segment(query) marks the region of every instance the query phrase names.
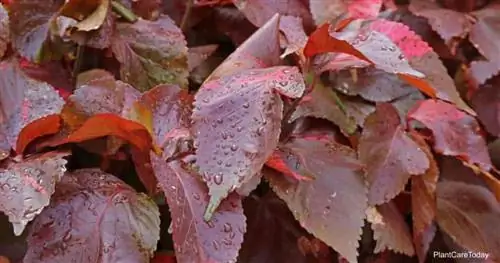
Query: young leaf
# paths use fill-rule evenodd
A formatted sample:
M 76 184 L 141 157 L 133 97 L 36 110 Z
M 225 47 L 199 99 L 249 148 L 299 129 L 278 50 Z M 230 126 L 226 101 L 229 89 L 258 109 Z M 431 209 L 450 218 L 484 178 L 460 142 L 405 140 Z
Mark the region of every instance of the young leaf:
M 42 55 L 42 49 L 49 34 L 49 30 L 55 14 L 59 8 L 61 1 L 53 0 L 45 1 L 41 2 L 36 0 L 21 0 L 17 1 L 13 1 L 9 6 L 10 28 L 12 43 L 14 49 L 22 56 L 33 62 L 40 62 Z
M 356 18 L 373 18 L 377 17 L 381 9 L 383 0 L 347 0 L 309 0 L 310 4 L 310 9 L 316 25 L 320 25 L 326 22 L 334 21 L 338 21 L 341 17 Z
M 248 20 L 258 27 L 262 26 L 271 19 L 277 13 L 281 15 L 286 15 L 300 17 L 302 18 L 310 24 L 309 22 L 312 21 L 310 12 L 305 5 L 299 0 L 276 1 L 258 0 L 246 1 L 248 0 L 235 0 L 234 3 L 237 8 L 245 15 Z
M 10 41 L 9 19 L 8 13 L 7 12 L 2 4 L 0 2 L 0 57 L 1 59 L 4 55 L 7 49 L 8 45 Z
M 246 230 L 246 224 L 240 197 L 235 194 L 230 195 L 227 199 L 222 202 L 210 221 L 206 222 L 203 218 L 204 211 L 209 201 L 208 191 L 200 176 L 188 170 L 178 161 L 167 163 L 156 155 L 151 155 L 152 164 L 159 182 L 166 196 L 172 219 L 172 230 L 177 262 L 181 263 L 200 262 L 235 262 L 243 240 L 243 236 Z
M 335 91 L 330 88 L 323 85 L 321 81 L 317 81 L 311 93 L 308 94 L 303 98 L 290 118 L 290 122 L 294 121 L 302 117 L 313 117 L 326 119 L 337 125 L 345 134 L 352 134 L 357 129 L 355 119 L 354 119 L 347 115 L 343 107 L 342 102 Z
M 139 123 L 125 119 L 113 114 L 99 114 L 93 116 L 83 123 L 81 127 L 72 133 L 68 137 L 51 144 L 55 146 L 68 143 L 81 143 L 86 141 L 109 136 L 113 136 L 127 142 L 131 145 L 131 154 L 140 179 L 146 188 L 150 193 L 154 193 L 156 189 L 156 179 L 152 173 L 151 168 L 148 164 L 149 162 L 149 152 L 152 148 L 152 139 L 147 129 Z
M 15 148 L 18 136 L 22 129 L 34 120 L 53 114 L 59 113 L 63 106 L 64 102 L 55 89 L 47 83 L 41 82 L 30 78 L 23 73 L 17 64 L 17 60 L 0 61 L 0 150 L 8 151 L 10 147 Z M 43 129 L 53 130 L 53 127 L 39 127 Z M 40 129 L 39 134 L 47 133 Z
M 417 132 L 411 132 L 410 135 L 413 140 L 418 144 L 428 157 L 430 163 L 429 168 L 424 174 L 416 176 L 412 176 L 411 181 L 411 200 L 413 231 L 413 239 L 415 246 L 416 253 L 421 263 L 425 261 L 430 245 L 436 231 L 434 223 L 436 212 L 436 186 L 439 174 L 439 168 L 428 145 L 423 138 Z
M 187 130 L 190 125 L 190 119 L 192 112 L 192 108 L 193 96 L 185 90 L 181 90 L 178 86 L 172 85 L 160 85 L 142 94 L 141 98 L 137 100 L 133 107 L 132 119 L 135 119 L 146 127 L 150 128 L 155 144 L 162 148 L 164 151 L 163 157 L 166 159 L 172 156 L 176 151 L 178 142 L 189 138 L 190 134 Z
M 66 170 L 65 164 L 68 162 L 63 158 L 70 154 L 53 152 L 25 159 L 20 162 L 11 162 L 7 164 L 6 168 L 0 168 L 0 200 L 0 210 L 8 216 L 11 223 L 12 223 L 15 235 L 18 236 L 24 231 L 25 226 L 37 216 L 50 202 L 51 195 L 54 193 L 56 183 L 60 181 Z
M 195 107 L 192 117 L 193 124 L 192 131 L 195 136 L 196 162 L 200 169 L 209 188 L 211 200 L 204 217 L 208 219 L 223 198 L 230 192 L 249 180 L 258 173 L 277 145 L 281 129 L 281 123 L 283 112 L 283 103 L 280 97 L 274 91 L 296 98 L 301 96 L 305 89 L 305 85 L 301 75 L 296 67 L 283 66 L 264 69 L 246 71 L 205 83 L 195 96 Z
M 500 257 L 500 232 L 495 230 L 495 226 L 500 219 L 500 205 L 491 192 L 481 186 L 459 182 L 443 181 L 437 184 L 437 222 L 442 230 L 450 236 L 459 245 L 470 251 L 477 251 L 488 252 L 495 261 Z
M 188 73 L 186 41 L 181 31 L 169 17 L 165 16 L 161 16 L 155 21 L 150 21 L 139 19 L 135 24 L 123 23 L 117 23 L 117 29 L 111 46 L 116 58 L 121 64 L 120 71 L 121 79 L 130 84 L 141 91 L 146 91 L 157 85 L 166 83 L 177 84 L 182 87 L 187 87 L 187 79 Z
M 152 200 L 142 193 L 138 193 L 122 181 L 112 175 L 103 172 L 97 169 L 82 169 L 65 175 L 59 183 L 50 204 L 34 221 L 27 239 L 28 249 L 24 258 L 24 262 L 71 262 L 78 258 L 80 262 L 113 262 L 117 260 L 125 262 L 148 262 L 156 249 L 160 231 L 160 221 L 158 208 Z
M 408 114 L 408 120 L 417 120 L 431 130 L 434 136 L 434 149 L 438 152 L 444 155 L 453 156 L 457 157 L 467 162 L 478 164 L 484 170 L 489 171 L 492 166 L 489 154 L 488 153 L 485 140 L 480 133 L 481 129 L 475 118 L 461 111 L 453 105 L 439 100 L 427 100 L 417 103 Z
M 22 155 L 31 142 L 37 139 L 47 135 L 52 135 L 60 132 L 62 119 L 61 119 L 60 115 L 53 114 L 55 115 L 49 115 L 45 117 L 40 118 L 32 122 L 23 128 L 20 132 L 17 140 L 15 149 L 17 153 Z
M 367 221 L 371 223 L 371 227 L 373 231 L 376 242 L 374 253 L 379 253 L 389 249 L 395 252 L 401 253 L 412 257 L 415 253 L 409 228 L 404 219 L 404 218 L 393 201 L 374 207 L 367 208 Z
M 205 81 L 205 83 L 219 78 L 225 76 L 231 75 L 249 69 L 258 69 L 280 65 L 280 54 L 279 33 L 280 15 L 276 14 L 264 25 L 256 31 L 229 56 L 224 61 L 220 66 L 215 69 Z
M 474 111 L 462 100 L 455 86 L 454 81 L 449 75 L 447 70 L 440 59 L 438 54 L 424 41 L 414 32 L 409 29 L 406 25 L 396 22 L 379 19 L 369 24 L 369 29 L 382 33 L 387 36 L 400 48 L 411 67 L 425 75 L 424 79 L 433 90 L 437 98 L 456 104 L 461 109 L 472 115 L 475 115 Z
M 376 205 L 385 203 L 393 198 L 402 191 L 411 175 L 416 175 L 423 174 L 429 167 L 429 160 L 424 152 L 419 145 L 412 140 L 406 133 L 400 123 L 400 119 L 396 110 L 392 105 L 383 103 L 377 106 L 376 111 L 365 119 L 364 129 L 359 140 L 358 150 L 359 158 L 367 167 L 367 179 L 369 187 L 368 199 L 370 204 Z
M 377 68 L 390 73 L 396 74 L 404 80 L 416 87 L 431 97 L 435 97 L 436 93 L 432 86 L 423 79 L 425 75 L 418 71 L 412 68 L 401 51 L 396 44 L 392 42 L 390 38 L 379 32 L 366 27 L 362 27 L 356 31 L 352 31 L 336 32 L 330 33 L 330 24 L 325 24 L 311 34 L 304 50 L 305 57 L 311 57 L 318 54 L 329 52 L 341 53 L 350 55 L 374 65 Z
M 90 117 L 97 114 L 106 113 L 110 113 L 121 116 L 126 116 L 132 105 L 140 96 L 140 92 L 135 89 L 131 86 L 121 81 L 116 81 L 114 77 L 107 71 L 99 69 L 94 69 L 82 73 L 78 75 L 76 86 L 76 89 L 72 95 L 68 98 L 72 105 L 78 112 Z
M 356 158 L 356 153 L 352 149 L 329 140 L 319 140 L 312 138 L 297 138 L 286 144 L 296 155 L 300 155 L 302 160 L 301 166 L 307 167 L 315 179 L 308 181 L 300 181 L 269 171 L 265 175 L 276 194 L 285 201 L 295 217 L 305 229 L 334 249 L 350 262 L 356 262 L 358 242 L 359 241 L 367 204 L 366 190 L 362 172 L 363 166 Z
M 298 244 L 299 238 L 309 236 L 307 232 L 300 227 L 285 203 L 281 200 L 271 191 L 262 197 L 254 195 L 244 199 L 243 203 L 245 214 L 247 217 L 247 230 L 243 244 L 238 257 L 238 262 L 259 263 L 286 262 L 303 263 L 307 263 L 307 256 L 299 249 Z

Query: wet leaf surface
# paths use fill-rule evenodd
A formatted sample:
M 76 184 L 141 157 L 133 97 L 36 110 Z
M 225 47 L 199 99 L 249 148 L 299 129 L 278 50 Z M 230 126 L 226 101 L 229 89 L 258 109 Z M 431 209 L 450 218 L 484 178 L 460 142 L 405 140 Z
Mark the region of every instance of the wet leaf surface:
M 118 259 L 127 262 L 148 262 L 156 249 L 156 244 L 159 239 L 160 223 L 158 208 L 151 199 L 142 193 L 138 193 L 119 179 L 98 169 L 82 169 L 65 175 L 59 183 L 49 206 L 35 219 L 28 237 L 28 250 L 24 258 L 24 262 L 70 262 L 78 258 L 83 262 L 114 262 Z
M 425 153 L 418 144 L 409 137 L 400 123 L 400 119 L 396 110 L 391 104 L 380 104 L 374 113 L 370 114 L 365 121 L 364 128 L 358 146 L 358 152 L 360 160 L 366 165 L 367 173 L 367 180 L 369 187 L 369 193 L 368 195 L 370 204 L 379 204 L 386 203 L 402 191 L 411 175 L 416 175 L 423 174 L 429 167 L 429 160 Z
M 230 192 L 249 180 L 259 172 L 267 159 L 272 153 L 278 142 L 283 111 L 283 103 L 276 91 L 294 97 L 300 97 L 305 88 L 305 84 L 297 68 L 283 66 L 257 70 L 249 70 L 216 80 L 205 83 L 195 97 L 195 107 L 192 117 L 193 122 L 192 131 L 195 137 L 196 161 L 210 190 L 211 201 L 207 210 L 206 219 L 214 211 L 222 199 Z
M 64 102 L 55 89 L 48 84 L 31 78 L 22 72 L 18 65 L 16 60 L 8 60 L 0 62 L 0 150 L 7 151 L 11 148 L 15 148 L 18 136 L 22 129 L 33 121 L 46 116 L 59 113 L 63 106 Z M 43 134 L 45 129 L 51 130 L 54 128 L 43 126 L 39 132 Z
M 9 7 L 10 28 L 12 44 L 14 48 L 20 55 L 29 60 L 35 62 L 39 62 L 42 57 L 41 53 L 45 42 L 49 35 L 50 25 L 54 19 L 54 15 L 58 10 L 62 1 L 52 0 L 42 2 L 35 0 L 21 0 L 19 1 L 14 1 Z
M 208 190 L 198 174 L 185 168 L 185 164 L 176 161 L 168 163 L 153 154 L 151 157 L 154 169 L 159 182 L 167 198 L 172 218 L 172 230 L 177 262 L 235 262 L 243 240 L 243 236 L 246 231 L 246 224 L 240 197 L 236 194 L 232 194 L 220 204 L 219 208 L 213 215 L 210 221 L 204 221 L 203 215 L 209 202 Z
M 166 83 L 177 84 L 182 87 L 186 87 L 188 74 L 187 53 L 186 41 L 182 33 L 172 20 L 166 16 L 161 16 L 155 21 L 150 21 L 139 19 L 135 24 L 123 23 L 116 23 L 117 30 L 111 46 L 116 58 L 121 63 L 120 74 L 122 80 L 130 84 L 141 91 L 146 91 L 157 85 Z
M 252 0 L 253 1 L 243 0 L 235 0 L 234 3 L 237 8 L 245 15 L 248 20 L 258 27 L 262 26 L 267 22 L 276 14 L 300 17 L 309 22 L 311 21 L 311 15 L 309 11 L 302 1 L 298 0 L 280 1 Z
M 363 180 L 363 166 L 356 158 L 356 154 L 354 150 L 333 141 L 301 138 L 296 138 L 286 145 L 295 151 L 295 154 L 300 155 L 302 162 L 298 164 L 304 167 L 314 176 L 314 180 L 300 181 L 272 171 L 264 175 L 277 195 L 286 202 L 295 217 L 305 229 L 337 251 L 350 262 L 356 262 L 358 242 L 360 238 L 367 202 L 365 184 Z
M 55 190 L 56 183 L 60 181 L 66 171 L 66 166 L 67 161 L 64 159 L 69 153 L 59 153 L 56 152 L 32 157 L 25 159 L 18 163 L 12 161 L 8 163 L 6 168 L 0 168 L 0 196 L 2 201 L 0 203 L 0 210 L 8 216 L 13 226 L 14 233 L 18 236 L 22 234 L 27 224 L 33 220 L 45 207 L 49 205 L 51 197 Z
M 432 131 L 434 138 L 434 150 L 444 155 L 453 156 L 460 158 L 467 162 L 478 164 L 483 169 L 487 171 L 491 169 L 491 160 L 487 150 L 485 139 L 480 133 L 481 129 L 475 118 L 461 111 L 451 104 L 436 100 L 426 100 L 416 104 L 414 108 L 408 113 L 408 119 L 417 121 L 421 123 Z

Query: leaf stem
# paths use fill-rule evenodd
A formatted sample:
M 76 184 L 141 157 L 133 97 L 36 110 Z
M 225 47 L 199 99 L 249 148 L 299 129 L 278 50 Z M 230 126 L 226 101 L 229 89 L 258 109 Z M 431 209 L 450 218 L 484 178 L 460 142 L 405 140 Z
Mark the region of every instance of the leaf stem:
M 193 4 L 193 0 L 187 0 L 187 1 L 184 14 L 183 15 L 180 25 L 180 30 L 184 32 L 185 31 L 187 26 L 187 22 L 192 10 Z
M 112 10 L 117 13 L 129 22 L 133 23 L 137 21 L 137 16 L 130 10 L 119 2 L 117 1 L 111 1 Z
M 77 49 L 76 59 L 73 66 L 72 75 L 75 80 L 80 72 L 83 62 L 85 50 L 85 46 L 83 45 L 79 45 L 78 44 Z

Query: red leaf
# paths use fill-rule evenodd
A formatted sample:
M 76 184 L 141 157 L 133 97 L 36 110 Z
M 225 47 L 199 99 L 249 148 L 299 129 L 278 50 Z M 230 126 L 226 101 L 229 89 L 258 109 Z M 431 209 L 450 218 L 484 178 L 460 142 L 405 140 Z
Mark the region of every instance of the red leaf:
M 471 101 L 472 105 L 478 114 L 478 118 L 484 126 L 488 132 L 496 137 L 500 137 L 500 118 L 499 114 L 500 104 L 500 78 L 495 78 L 492 82 L 481 86 L 473 95 Z
M 178 161 L 167 163 L 152 153 L 151 159 L 158 180 L 166 196 L 172 218 L 172 226 L 174 245 L 178 262 L 225 262 L 236 261 L 246 228 L 245 218 L 239 196 L 235 194 L 230 195 L 227 199 L 222 202 L 210 221 L 203 221 L 203 215 L 204 211 L 209 202 L 208 190 L 198 174 L 188 170 Z
M 436 186 L 439 174 L 439 168 L 428 145 L 423 138 L 416 131 L 409 134 L 413 140 L 418 144 L 428 157 L 430 164 L 429 168 L 424 174 L 417 176 L 413 176 L 411 179 L 411 201 L 413 229 L 413 239 L 415 246 L 416 253 L 421 263 L 425 261 L 430 245 L 436 230 L 434 222 L 436 211 Z
M 117 23 L 117 33 L 112 42 L 112 50 L 120 64 L 120 75 L 122 80 L 130 84 L 141 91 L 146 91 L 157 85 L 166 83 L 177 84 L 182 87 L 187 87 L 188 66 L 187 61 L 187 52 L 186 41 L 181 31 L 169 17 L 163 15 L 154 21 L 149 21 L 140 19 L 135 23 Z
M 305 5 L 299 0 L 276 1 L 258 0 L 247 1 L 245 0 L 233 0 L 233 2 L 238 9 L 246 16 L 248 20 L 254 24 L 255 26 L 260 27 L 267 23 L 276 13 L 282 15 L 287 15 L 291 16 L 300 17 L 308 23 L 309 25 L 312 24 L 311 14 Z
M 413 256 L 415 253 L 409 228 L 402 215 L 398 210 L 393 201 L 376 207 L 371 207 L 367 209 L 367 221 L 371 223 L 371 228 L 373 229 L 374 237 L 376 241 L 376 245 L 374 249 L 374 253 L 379 253 L 389 249 L 395 252 L 401 253 L 406 255 Z
M 474 111 L 462 100 L 458 92 L 453 79 L 449 75 L 447 70 L 444 66 L 439 57 L 426 42 L 421 39 L 416 33 L 410 30 L 407 26 L 400 23 L 379 19 L 369 24 L 369 28 L 377 31 L 389 37 L 402 51 L 412 68 L 424 74 L 425 76 L 424 80 L 430 87 L 437 98 L 454 103 L 461 109 L 466 111 L 470 114 L 475 115 Z M 421 89 L 424 93 L 430 94 L 425 91 Z
M 63 176 L 57 187 L 50 204 L 34 221 L 27 239 L 28 249 L 24 258 L 25 262 L 71 262 L 78 258 L 80 262 L 115 262 L 119 260 L 125 262 L 147 262 L 152 257 L 159 239 L 160 221 L 158 208 L 151 199 L 142 193 L 138 193 L 116 177 L 96 169 L 81 169 Z
M 23 57 L 29 60 L 37 63 L 42 60 L 43 54 L 44 44 L 49 35 L 50 24 L 54 21 L 54 16 L 60 7 L 61 1 L 51 0 L 41 2 L 37 0 L 17 0 L 12 2 L 9 6 L 10 29 L 13 48 Z
M 150 193 L 154 193 L 156 189 L 156 179 L 152 173 L 149 163 L 149 152 L 152 148 L 152 139 L 146 128 L 138 123 L 120 117 L 112 114 L 97 114 L 85 121 L 81 127 L 69 135 L 68 137 L 54 143 L 53 146 L 69 143 L 81 143 L 90 140 L 110 136 L 116 137 L 126 141 L 132 146 L 131 152 L 133 160 L 140 178 L 145 187 Z
M 333 21 L 338 21 L 341 17 L 354 18 L 376 18 L 381 10 L 382 4 L 382 0 L 334 0 L 309 0 L 311 12 L 316 23 L 316 25 L 320 25 L 326 22 Z
M 97 114 L 106 113 L 110 113 L 121 116 L 127 116 L 129 111 L 132 106 L 133 102 L 139 98 L 140 92 L 135 89 L 131 86 L 121 81 L 117 80 L 107 71 L 99 69 L 94 69 L 82 73 L 78 75 L 75 91 L 68 99 L 79 114 L 83 114 L 89 117 Z
M 500 219 L 500 207 L 498 202 L 493 195 L 486 189 L 480 186 L 458 182 L 443 181 L 437 184 L 437 221 L 441 229 L 446 233 L 459 245 L 470 251 L 480 251 L 484 253 L 488 253 L 493 260 L 498 260 L 500 257 L 500 232 L 495 230 L 495 226 Z
M 52 135 L 58 133 L 61 127 L 61 123 L 62 119 L 59 115 L 48 115 L 50 116 L 43 117 L 32 122 L 26 126 L 20 131 L 16 145 L 16 152 L 22 155 L 30 143 L 37 139 L 47 135 Z
M 380 104 L 374 113 L 367 117 L 361 137 L 359 141 L 358 150 L 359 158 L 367 167 L 367 179 L 369 187 L 369 193 L 368 195 L 370 204 L 381 204 L 389 201 L 402 191 L 411 175 L 416 175 L 423 174 L 429 167 L 429 160 L 424 152 L 419 145 L 412 140 L 406 133 L 400 123 L 400 119 L 396 110 L 391 104 Z
M 362 172 L 363 167 L 356 157 L 356 153 L 352 149 L 332 141 L 300 138 L 296 138 L 286 144 L 296 155 L 300 155 L 302 160 L 300 166 L 306 167 L 316 179 L 307 181 L 300 181 L 271 172 L 265 174 L 266 178 L 277 195 L 285 201 L 295 217 L 304 228 L 334 249 L 351 262 L 356 262 L 358 244 L 367 206 L 366 190 Z
M 27 224 L 35 218 L 50 203 L 51 195 L 54 193 L 56 184 L 64 174 L 66 170 L 65 164 L 68 162 L 64 159 L 69 153 L 50 153 L 25 159 L 18 163 L 14 162 L 8 163 L 6 169 L 0 168 L 0 203 L 0 210 L 7 215 L 14 228 L 15 235 L 18 236 L 23 232 Z
M 426 18 L 431 26 L 448 44 L 454 37 L 463 37 L 467 32 L 471 26 L 471 22 L 464 13 L 457 12 L 451 9 L 441 8 L 435 1 L 429 0 L 421 0 L 417 1 L 410 1 L 409 10 L 416 15 Z
M 313 175 L 306 169 L 302 167 L 303 160 L 301 160 L 301 156 L 295 155 L 290 151 L 292 150 L 285 147 L 280 147 L 270 156 L 266 162 L 266 166 L 280 172 L 284 175 L 299 180 L 309 180 L 314 179 Z
M 280 19 L 279 28 L 281 32 L 285 35 L 285 39 L 287 39 L 280 45 L 286 49 L 281 56 L 282 59 L 290 54 L 295 53 L 300 56 L 303 56 L 302 51 L 306 44 L 308 36 L 306 34 L 304 30 L 301 18 L 292 16 L 282 16 Z
M 256 69 L 276 66 L 280 64 L 279 26 L 280 17 L 277 13 L 266 24 L 261 27 L 234 51 L 231 55 L 227 57 L 221 65 L 215 69 L 205 81 L 205 83 L 216 79 L 250 69 Z
M 498 15 L 500 11 L 500 3 L 492 3 L 492 4 L 483 9 L 473 12 L 476 22 L 472 27 L 469 35 L 469 39 L 484 57 L 486 58 L 487 62 L 481 61 L 476 61 L 471 64 L 471 71 L 476 80 L 479 84 L 483 84 L 488 79 L 496 75 L 500 72 L 500 45 L 498 41 L 500 40 L 500 19 Z
M 0 151 L 10 151 L 10 147 L 15 148 L 19 132 L 31 122 L 43 117 L 54 114 L 59 113 L 64 104 L 63 100 L 54 89 L 54 88 L 46 83 L 37 81 L 26 76 L 18 66 L 16 60 L 9 60 L 0 62 Z M 51 127 L 40 127 L 39 134 L 45 134 L 49 133 L 54 129 Z
M 170 85 L 160 85 L 142 94 L 140 98 L 134 105 L 132 115 L 132 119 L 136 120 L 149 129 L 152 134 L 155 145 L 159 146 L 164 151 L 163 158 L 167 159 L 176 153 L 183 142 L 191 140 L 188 129 L 190 125 L 190 117 L 192 113 L 192 108 L 193 96 L 186 90 L 181 90 L 178 86 Z
M 349 31 L 329 33 L 330 24 L 325 24 L 312 33 L 304 50 L 305 57 L 311 57 L 317 54 L 332 52 L 349 54 L 374 65 L 375 67 L 390 73 L 396 74 L 403 79 L 430 96 L 435 97 L 436 92 L 427 82 L 422 79 L 425 75 L 420 72 L 413 69 L 408 63 L 400 49 L 388 37 L 383 34 L 368 28 L 362 28 L 357 31 Z
M 195 136 L 196 162 L 199 167 L 210 190 L 211 201 L 205 216 L 209 218 L 211 213 L 216 209 L 219 202 L 230 192 L 249 180 L 258 173 L 277 145 L 281 127 L 281 122 L 283 111 L 283 103 L 280 97 L 272 91 L 276 90 L 292 97 L 300 97 L 306 88 L 301 75 L 296 67 L 287 67 L 283 66 L 264 69 L 246 71 L 205 83 L 196 95 L 195 108 L 192 116 L 193 124 L 192 130 Z
M 488 153 L 485 140 L 480 133 L 481 129 L 475 118 L 461 111 L 451 104 L 437 100 L 426 100 L 418 103 L 408 114 L 408 120 L 415 120 L 420 122 L 432 131 L 434 136 L 434 149 L 438 152 L 444 155 L 455 156 L 467 162 L 478 164 L 484 170 L 489 171 L 492 166 L 489 154 Z
M 280 200 L 273 192 L 269 192 L 262 197 L 252 195 L 244 200 L 244 210 L 247 217 L 247 229 L 244 241 L 238 257 L 239 262 L 258 263 L 286 262 L 301 263 L 305 263 L 309 262 L 307 256 L 299 250 L 298 243 L 301 237 L 309 237 L 308 233 L 302 229 L 289 210 L 285 203 Z

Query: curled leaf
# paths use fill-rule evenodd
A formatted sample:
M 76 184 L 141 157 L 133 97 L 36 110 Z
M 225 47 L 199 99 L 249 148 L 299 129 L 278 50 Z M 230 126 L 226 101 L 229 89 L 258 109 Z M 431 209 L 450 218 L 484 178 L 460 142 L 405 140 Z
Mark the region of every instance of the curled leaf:
M 64 159 L 69 153 L 49 153 L 43 155 L 32 157 L 25 159 L 18 163 L 12 162 L 7 164 L 7 168 L 0 168 L 0 203 L 0 210 L 8 216 L 13 226 L 15 235 L 20 236 L 27 224 L 35 218 L 50 202 L 51 197 L 55 190 L 55 186 L 61 179 L 66 171 L 66 166 L 67 161 Z
M 439 100 L 427 100 L 417 103 L 408 114 L 408 120 L 416 120 L 424 125 L 432 131 L 434 138 L 434 149 L 443 155 L 454 156 L 459 158 L 467 162 L 478 164 L 484 170 L 489 171 L 492 166 L 490 157 L 487 149 L 485 140 L 480 133 L 481 128 L 475 118 L 461 111 L 453 105 Z
M 429 167 L 429 160 L 423 150 L 406 133 L 400 123 L 400 119 L 396 110 L 391 104 L 381 104 L 377 106 L 376 111 L 367 117 L 361 137 L 359 141 L 358 152 L 360 160 L 367 166 L 367 179 L 369 186 L 369 200 L 370 204 L 380 204 L 385 203 L 393 198 L 402 191 L 411 175 L 416 175 L 423 174 Z
M 135 23 L 131 24 L 127 23 L 117 23 L 117 28 L 111 47 L 115 55 L 121 66 L 120 71 L 121 79 L 141 91 L 146 91 L 157 85 L 166 83 L 177 84 L 182 87 L 187 87 L 188 66 L 187 61 L 187 52 L 186 41 L 181 31 L 169 17 L 165 16 L 160 16 L 157 20 L 151 21 L 140 19 Z
M 158 208 L 150 198 L 143 194 L 136 191 L 114 176 L 103 172 L 97 169 L 82 169 L 71 173 L 67 173 L 59 183 L 50 204 L 34 221 L 27 239 L 28 249 L 24 258 L 24 262 L 70 262 L 77 258 L 88 262 L 114 262 L 118 259 L 128 262 L 148 262 L 156 249 L 160 231 L 160 221 Z
M 209 201 L 208 190 L 198 175 L 187 169 L 178 161 L 168 163 L 155 155 L 151 154 L 152 164 L 159 182 L 166 196 L 172 219 L 172 230 L 177 262 L 227 262 L 236 261 L 246 228 L 245 218 L 240 197 L 235 194 L 230 195 L 227 199 L 222 202 L 210 221 L 203 221 L 203 214 Z
M 362 164 L 356 158 L 356 153 L 352 149 L 329 140 L 319 140 L 312 138 L 297 138 L 286 144 L 296 155 L 300 155 L 301 161 L 298 165 L 305 167 L 314 176 L 314 180 L 298 180 L 270 171 L 265 173 L 265 177 L 278 196 L 285 201 L 295 217 L 305 229 L 334 249 L 350 262 L 356 262 L 358 243 L 364 221 L 367 204 L 366 189 L 363 180 Z M 290 168 L 296 170 L 295 166 Z
M 196 162 L 209 188 L 211 200 L 205 216 L 207 220 L 220 202 L 227 194 L 248 181 L 259 172 L 267 159 L 272 153 L 278 142 L 283 111 L 283 103 L 276 91 L 291 97 L 300 97 L 305 89 L 305 84 L 297 68 L 284 66 L 264 69 L 246 71 L 205 83 L 195 96 L 195 107 L 192 117 L 193 122 L 192 131 L 195 136 Z

